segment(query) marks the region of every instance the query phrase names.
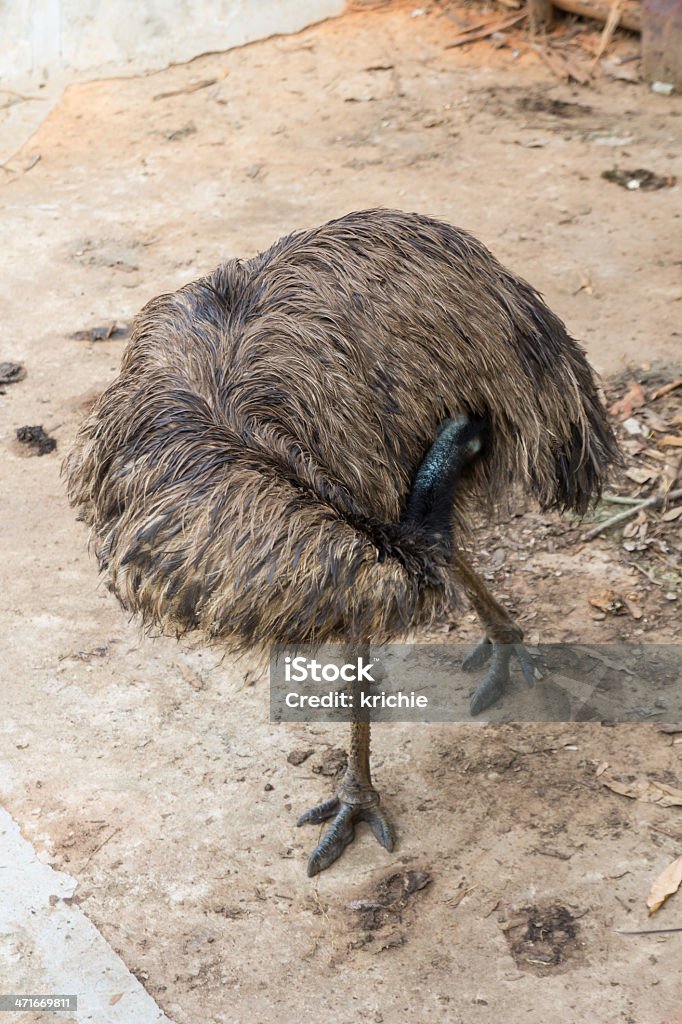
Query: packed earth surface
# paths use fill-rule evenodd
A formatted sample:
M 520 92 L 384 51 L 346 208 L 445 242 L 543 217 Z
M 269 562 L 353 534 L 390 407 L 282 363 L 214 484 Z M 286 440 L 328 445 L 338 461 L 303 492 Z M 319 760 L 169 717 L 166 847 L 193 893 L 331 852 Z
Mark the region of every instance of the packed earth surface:
M 78 880 L 73 900 L 175 1024 L 332 1021 L 546 1024 L 546 1020 L 672 1024 L 681 1023 L 682 891 L 649 918 L 645 901 L 654 880 L 681 852 L 680 805 L 643 781 L 679 794 L 682 736 L 653 713 L 644 723 L 388 724 L 374 728 L 374 777 L 400 837 L 390 855 L 363 829 L 334 868 L 310 881 L 304 869 L 318 829 L 294 827 L 298 813 L 330 794 L 343 767 L 344 726 L 272 724 L 266 675 L 197 642 L 145 636 L 98 581 L 84 528 L 67 504 L 59 466 L 87 409 L 115 375 L 133 316 L 150 298 L 208 272 L 228 257 L 253 255 L 282 235 L 362 207 L 381 206 L 421 211 L 465 228 L 538 288 L 583 344 L 601 376 L 625 457 L 607 493 L 631 504 L 602 502 L 583 522 L 540 511 L 518 495 L 478 528 L 471 547 L 477 566 L 523 627 L 530 644 L 679 643 L 682 604 L 679 500 L 665 498 L 680 488 L 682 288 L 682 97 L 657 95 L 633 75 L 608 75 L 601 64 L 585 85 L 559 80 L 531 43 L 523 23 L 468 46 L 447 47 L 465 26 L 495 15 L 475 7 L 397 4 L 352 10 L 337 20 L 149 75 L 72 85 L 26 144 L 0 170 L 2 330 L 0 408 L 3 562 L 0 799 L 44 862 Z M 470 643 L 479 637 L 474 615 L 465 607 L 428 640 Z M 599 45 L 599 26 L 567 20 L 558 31 L 591 56 Z M 636 68 L 638 38 L 622 33 L 612 40 L 608 68 Z M 40 963 L 28 948 L 12 959 L 19 983 L 40 992 Z M 659 503 L 588 539 L 587 532 L 636 501 L 659 496 Z M 631 187 L 602 172 L 651 170 L 661 188 Z M 126 993 L 113 989 L 111 1005 L 125 1006 Z

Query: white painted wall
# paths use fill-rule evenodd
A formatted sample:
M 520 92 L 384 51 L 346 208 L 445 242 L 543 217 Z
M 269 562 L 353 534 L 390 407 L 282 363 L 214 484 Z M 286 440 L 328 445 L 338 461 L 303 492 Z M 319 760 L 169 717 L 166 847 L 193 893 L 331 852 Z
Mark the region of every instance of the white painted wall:
M 154 69 L 186 61 L 202 53 L 224 50 L 275 34 L 296 32 L 310 24 L 341 13 L 345 5 L 344 0 L 0 0 L 0 87 L 12 88 L 25 83 L 93 77 Z

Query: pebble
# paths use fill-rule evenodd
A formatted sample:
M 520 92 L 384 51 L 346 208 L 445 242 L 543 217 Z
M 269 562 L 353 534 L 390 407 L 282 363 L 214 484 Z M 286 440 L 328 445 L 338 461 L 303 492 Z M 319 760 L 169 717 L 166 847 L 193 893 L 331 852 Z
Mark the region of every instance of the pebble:
M 672 94 L 674 90 L 674 84 L 656 80 L 651 85 L 651 91 L 658 94 L 668 96 Z

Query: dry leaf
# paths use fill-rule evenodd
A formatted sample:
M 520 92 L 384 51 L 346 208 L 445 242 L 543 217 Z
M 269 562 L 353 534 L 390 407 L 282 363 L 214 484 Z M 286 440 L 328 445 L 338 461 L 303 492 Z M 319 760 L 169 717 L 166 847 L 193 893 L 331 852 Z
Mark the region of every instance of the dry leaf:
M 121 992 L 115 994 L 110 997 L 109 1001 L 109 1005 L 115 1005 L 120 1001 L 124 994 L 125 993 Z
M 660 444 L 664 446 L 682 447 L 682 436 L 666 435 L 660 439 Z
M 682 791 L 666 784 L 647 779 L 636 779 L 632 781 L 627 781 L 613 775 L 604 773 L 602 777 L 602 783 L 612 791 L 629 798 L 656 804 L 663 807 L 682 806 Z
M 671 423 L 651 409 L 648 408 L 642 411 L 641 415 L 645 420 L 648 426 L 660 433 L 666 433 L 670 428 Z
M 682 882 L 682 855 L 667 866 L 654 881 L 646 901 L 650 915 L 657 911 L 667 898 L 677 892 Z
M 635 382 L 630 387 L 624 396 L 611 407 L 609 411 L 611 415 L 618 416 L 622 421 L 630 417 L 635 410 L 640 408 L 645 404 L 646 400 L 643 388 L 639 383 Z
M 682 514 L 682 505 L 675 508 L 670 509 L 662 514 L 662 520 L 666 522 L 671 522 L 679 518 Z
M 630 456 L 635 457 L 643 452 L 645 449 L 644 443 L 640 440 L 631 437 L 629 438 L 622 438 L 621 445 L 622 449 Z
M 603 612 L 607 612 L 613 614 L 620 614 L 623 610 L 623 599 L 614 591 L 606 588 L 606 590 L 598 592 L 588 597 L 589 604 Z
M 630 479 L 639 484 L 643 484 L 650 480 L 654 474 L 649 470 L 634 467 L 626 470 L 625 475 Z
M 185 680 L 194 690 L 203 690 L 205 687 L 205 683 L 199 674 L 183 662 L 177 661 L 173 664 Z

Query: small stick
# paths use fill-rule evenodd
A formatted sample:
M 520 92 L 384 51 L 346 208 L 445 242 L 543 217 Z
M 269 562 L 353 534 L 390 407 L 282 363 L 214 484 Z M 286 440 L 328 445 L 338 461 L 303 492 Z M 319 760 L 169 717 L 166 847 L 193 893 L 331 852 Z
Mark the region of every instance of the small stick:
M 626 520 L 637 514 L 640 510 L 654 508 L 663 504 L 667 501 L 672 501 L 682 497 L 682 488 L 675 491 L 670 492 L 647 499 L 620 512 L 594 527 L 585 534 L 581 539 L 583 541 L 588 541 L 595 538 L 605 530 Z
M 624 935 L 641 935 L 658 934 L 682 932 L 682 927 L 674 927 L 672 928 L 661 928 L 655 929 L 635 930 L 631 931 L 625 930 L 615 929 L 616 933 Z
M 649 827 L 654 830 L 672 839 L 677 842 L 679 842 L 679 837 L 652 823 L 649 823 Z
M 80 866 L 79 871 L 83 871 L 85 867 L 87 867 L 94 856 L 117 834 L 121 831 L 121 827 L 116 827 L 113 831 L 92 850 L 84 863 Z
M 622 10 L 622 0 L 613 0 L 602 33 L 599 44 L 590 69 L 593 72 L 603 54 L 609 45 L 619 23 Z
M 528 13 L 525 9 L 522 11 L 501 19 L 479 23 L 467 29 L 445 46 L 445 49 L 453 48 L 483 39 L 495 32 L 510 28 L 519 23 L 526 18 Z
M 638 498 L 633 498 L 608 494 L 603 494 L 600 499 L 604 502 L 626 505 L 639 505 L 642 499 Z
M 159 93 L 153 96 L 153 101 L 174 97 L 180 95 L 193 93 L 216 84 L 220 80 L 214 77 L 209 79 L 205 79 L 178 89 Z
M 676 380 L 665 385 L 656 390 L 651 397 L 651 400 L 655 400 L 668 394 L 682 386 L 682 377 L 676 379 Z
M 42 101 L 46 98 L 42 96 L 25 95 L 8 88 L 0 87 L 0 93 L 10 95 L 21 101 L 28 101 L 37 100 Z
M 636 562 L 630 563 L 649 580 L 653 584 L 657 586 L 663 587 L 664 585 L 661 581 L 657 580 L 654 575 L 643 566 Z

